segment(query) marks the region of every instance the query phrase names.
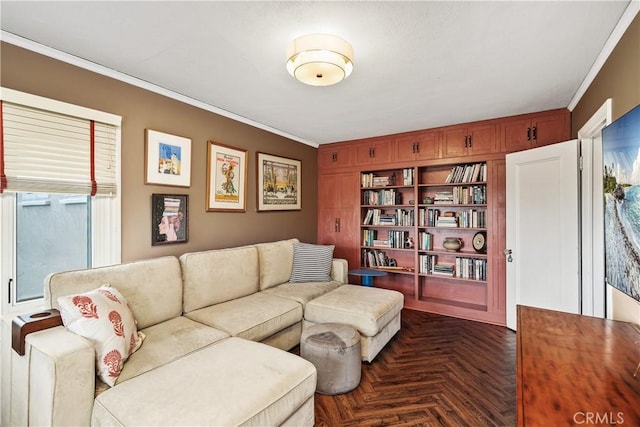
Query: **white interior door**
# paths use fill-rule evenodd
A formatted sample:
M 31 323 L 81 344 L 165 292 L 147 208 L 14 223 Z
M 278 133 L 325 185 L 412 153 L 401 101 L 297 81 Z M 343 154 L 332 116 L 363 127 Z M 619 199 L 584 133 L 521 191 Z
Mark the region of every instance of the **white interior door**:
M 560 143 L 506 155 L 506 229 L 507 255 L 507 327 L 516 330 L 516 305 L 520 304 L 572 313 L 580 313 L 580 287 L 579 238 L 578 147 L 577 140 Z

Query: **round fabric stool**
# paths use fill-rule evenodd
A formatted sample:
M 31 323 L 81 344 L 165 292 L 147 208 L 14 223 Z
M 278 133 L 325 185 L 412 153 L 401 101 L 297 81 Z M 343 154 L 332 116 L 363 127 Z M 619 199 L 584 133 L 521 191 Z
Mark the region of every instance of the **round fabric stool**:
M 317 370 L 317 392 L 322 394 L 333 395 L 351 391 L 359 385 L 361 377 L 361 360 L 360 335 L 355 328 L 347 325 L 332 323 L 324 323 L 306 327 L 301 336 L 300 355 L 307 360 L 314 364 Z

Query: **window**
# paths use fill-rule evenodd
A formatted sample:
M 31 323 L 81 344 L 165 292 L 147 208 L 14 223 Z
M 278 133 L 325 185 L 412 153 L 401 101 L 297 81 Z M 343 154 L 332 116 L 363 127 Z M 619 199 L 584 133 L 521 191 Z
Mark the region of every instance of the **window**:
M 2 140 L 0 144 L 0 287 L 2 291 L 2 315 L 38 309 L 42 304 L 44 276 L 52 272 L 120 263 L 120 160 L 120 118 L 109 114 L 2 88 Z

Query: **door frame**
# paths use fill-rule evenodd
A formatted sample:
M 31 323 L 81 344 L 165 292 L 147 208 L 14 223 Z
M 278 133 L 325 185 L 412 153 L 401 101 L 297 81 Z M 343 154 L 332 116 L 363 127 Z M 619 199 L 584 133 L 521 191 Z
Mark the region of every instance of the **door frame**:
M 578 132 L 578 136 L 581 153 L 581 226 L 582 246 L 581 250 L 582 300 L 582 314 L 601 318 L 610 317 L 612 311 L 610 307 L 611 301 L 611 289 L 605 285 L 604 256 L 604 207 L 601 199 L 603 192 L 602 135 L 602 129 L 612 122 L 612 99 L 607 99 L 588 121 L 581 128 Z

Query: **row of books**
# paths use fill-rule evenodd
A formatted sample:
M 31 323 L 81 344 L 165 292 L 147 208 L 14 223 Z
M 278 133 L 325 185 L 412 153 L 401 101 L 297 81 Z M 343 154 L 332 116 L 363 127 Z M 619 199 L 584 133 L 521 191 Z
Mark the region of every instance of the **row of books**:
M 455 261 L 456 277 L 468 279 L 482 280 L 486 280 L 487 270 L 486 272 L 487 264 L 487 259 L 480 259 L 457 257 Z
M 397 185 L 397 179 L 396 174 L 394 171 L 391 175 L 387 176 L 378 176 L 373 173 L 361 173 L 361 186 L 366 188 L 367 187 L 379 187 L 384 186 Z M 402 171 L 402 185 L 407 186 L 414 185 L 414 168 L 404 168 Z
M 418 235 L 418 248 L 422 250 L 433 250 L 433 243 L 434 237 L 431 233 L 425 232 L 419 232 Z
M 403 185 L 407 186 L 412 185 L 414 185 L 414 169 L 412 168 L 404 168 L 403 171 Z
M 452 204 L 486 204 L 486 185 L 473 185 L 471 186 L 456 186 L 452 188 Z
M 378 238 L 377 230 L 372 230 L 366 229 L 362 231 L 362 242 L 363 246 L 398 248 L 405 248 L 405 243 L 410 235 L 408 231 L 389 230 L 386 234 L 386 238 Z M 385 236 L 383 235 L 379 237 Z
M 455 263 L 443 262 L 437 262 L 437 255 L 419 255 L 419 273 L 439 275 L 468 279 L 481 280 L 486 280 L 487 268 L 487 259 L 480 259 L 461 257 L 456 257 Z
M 387 189 L 385 190 L 368 190 L 362 192 L 362 201 L 363 205 L 392 205 L 401 204 L 402 198 L 402 193 L 397 192 L 393 189 Z
M 390 176 L 376 176 L 372 173 L 361 173 L 361 183 L 362 187 L 377 187 L 384 186 L 393 185 L 396 183 L 392 183 Z
M 385 267 L 390 266 L 390 259 L 385 252 L 377 249 L 363 249 L 362 254 L 362 266 L 372 268 L 381 267 Z
M 474 164 L 460 165 L 452 168 L 445 181 L 445 183 L 455 183 L 478 182 L 485 182 L 487 179 L 487 170 L 486 163 L 476 163 Z
M 414 210 L 409 210 L 398 208 L 392 213 L 386 213 L 381 209 L 368 209 L 368 210 L 363 221 L 363 225 L 384 225 L 407 226 L 411 226 L 415 225 L 415 215 Z
M 486 228 L 487 224 L 487 217 L 486 210 L 482 209 L 471 209 L 458 211 L 454 213 L 452 212 L 441 213 L 439 209 L 433 208 L 421 208 L 418 212 L 418 225 L 426 227 L 473 228 Z
M 486 210 L 480 210 L 470 209 L 458 213 L 459 225 L 460 228 L 486 228 L 487 224 L 486 217 L 487 219 Z

